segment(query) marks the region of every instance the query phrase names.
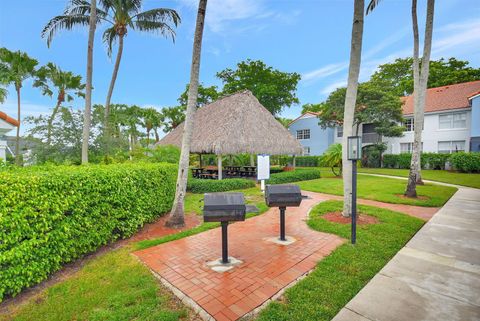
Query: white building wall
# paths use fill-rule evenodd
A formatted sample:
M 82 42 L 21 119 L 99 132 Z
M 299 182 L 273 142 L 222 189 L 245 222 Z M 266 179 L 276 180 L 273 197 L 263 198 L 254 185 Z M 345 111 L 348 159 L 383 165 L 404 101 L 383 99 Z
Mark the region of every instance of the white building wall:
M 449 111 L 441 112 L 429 113 L 425 115 L 424 124 L 424 128 L 422 132 L 423 152 L 438 152 L 438 141 L 465 141 L 465 150 L 469 152 L 470 138 L 471 116 L 471 109 L 464 109 L 462 110 Z M 466 112 L 466 128 L 458 129 L 439 129 L 439 115 L 456 113 L 461 111 Z M 386 137 L 382 139 L 387 145 L 387 151 L 384 153 L 391 154 L 398 154 L 401 152 L 400 145 L 402 143 L 409 143 L 413 142 L 413 131 L 404 133 L 403 137 Z

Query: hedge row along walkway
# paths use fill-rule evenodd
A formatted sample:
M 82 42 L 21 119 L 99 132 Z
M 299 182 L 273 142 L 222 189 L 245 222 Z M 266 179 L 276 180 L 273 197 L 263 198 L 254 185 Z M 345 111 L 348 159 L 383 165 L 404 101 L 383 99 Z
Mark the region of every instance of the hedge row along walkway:
M 264 214 L 229 226 L 229 255 L 241 260 L 242 264 L 227 272 L 221 273 L 211 270 L 206 263 L 219 258 L 221 254 L 221 233 L 219 228 L 143 250 L 134 252 L 157 276 L 166 285 L 188 305 L 198 312 L 203 319 L 228 320 L 236 320 L 275 299 L 281 294 L 286 287 L 293 284 L 315 267 L 317 262 L 329 254 L 346 240 L 334 235 L 310 230 L 305 222 L 310 209 L 321 201 L 338 198 L 331 195 L 308 192 L 302 193 L 311 197 L 304 200 L 299 208 L 287 208 L 286 229 L 287 235 L 297 239 L 293 244 L 286 246 L 270 243 L 267 239 L 278 235 L 279 213 L 278 208 L 272 208 Z M 422 217 L 418 210 L 433 212 L 437 209 L 418 208 L 414 206 L 390 204 L 370 201 L 361 201 L 366 204 L 383 207 Z

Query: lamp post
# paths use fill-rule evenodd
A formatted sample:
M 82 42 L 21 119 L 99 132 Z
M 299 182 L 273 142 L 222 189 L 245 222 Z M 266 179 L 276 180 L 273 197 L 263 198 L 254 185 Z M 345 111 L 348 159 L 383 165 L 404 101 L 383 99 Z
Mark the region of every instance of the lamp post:
M 354 244 L 356 243 L 356 215 L 357 181 L 357 160 L 361 159 L 362 150 L 361 148 L 362 144 L 360 136 L 349 136 L 347 142 L 347 148 L 348 152 L 347 159 L 352 161 L 352 185 L 351 222 L 351 243 Z

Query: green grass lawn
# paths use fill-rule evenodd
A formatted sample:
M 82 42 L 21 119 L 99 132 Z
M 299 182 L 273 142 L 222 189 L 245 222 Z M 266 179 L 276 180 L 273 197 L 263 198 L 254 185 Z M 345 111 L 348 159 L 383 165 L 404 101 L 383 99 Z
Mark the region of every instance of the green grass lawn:
M 442 170 L 422 170 L 421 172 L 423 179 L 429 180 L 453 184 L 472 187 L 476 188 L 480 188 L 480 174 L 470 173 L 461 173 Z M 397 169 L 375 168 L 360 168 L 358 172 L 377 174 L 397 176 L 404 177 L 408 177 L 409 169 Z
M 417 192 L 420 198 L 416 199 L 402 197 L 406 186 L 406 181 L 396 179 L 363 175 L 358 175 L 358 183 L 357 194 L 359 198 L 369 199 L 379 201 L 390 203 L 423 206 L 438 207 L 444 205 L 447 200 L 454 194 L 457 189 L 453 187 L 443 186 L 431 184 L 426 184 L 422 186 L 417 186 Z M 323 178 L 315 180 L 299 182 L 298 184 L 303 190 L 338 195 L 343 195 L 343 182 L 341 178 L 328 177 L 322 176 Z
M 98 256 L 90 261 L 71 277 L 50 287 L 24 305 L 16 307 L 12 315 L 0 315 L 0 320 L 62 321 L 69 320 L 163 320 L 167 321 L 185 319 L 190 312 L 173 297 L 171 293 L 164 289 L 146 267 L 130 254 L 130 247 L 115 250 Z
M 416 232 L 423 225 L 423 221 L 413 217 L 383 209 L 366 206 L 359 206 L 359 211 L 363 214 L 374 216 L 380 220 L 379 224 L 357 226 L 357 243 L 354 247 L 348 243 L 338 248 L 330 255 L 319 262 L 315 270 L 307 277 L 291 288 L 286 291 L 284 299 L 280 302 L 273 302 L 259 314 L 258 320 L 264 321 L 325 320 L 331 320 L 362 288 L 404 245 Z M 342 210 L 342 202 L 336 201 L 329 201 L 320 204 L 313 209 L 308 224 L 312 229 L 338 235 L 347 239 L 350 239 L 350 225 L 346 225 L 330 222 L 320 217 L 325 213 Z

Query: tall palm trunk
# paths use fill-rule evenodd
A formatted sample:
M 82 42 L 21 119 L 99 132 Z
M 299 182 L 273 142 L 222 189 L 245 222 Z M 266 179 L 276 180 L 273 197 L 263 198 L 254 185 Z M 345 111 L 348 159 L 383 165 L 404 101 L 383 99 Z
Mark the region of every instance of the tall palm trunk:
M 353 130 L 354 115 L 358 88 L 358 81 L 360 69 L 363 32 L 364 14 L 364 0 L 354 0 L 354 13 L 352 31 L 351 48 L 350 55 L 349 72 L 344 111 L 343 135 L 342 140 L 342 168 L 344 188 L 344 206 L 342 215 L 348 218 L 351 214 L 351 208 L 352 200 L 351 196 L 352 188 L 352 164 L 347 158 L 347 146 L 348 136 L 352 136 Z
M 60 106 L 63 100 L 63 99 L 60 98 L 60 94 L 58 100 L 57 98 L 57 103 L 52 112 L 47 122 L 47 145 L 50 146 L 51 144 L 51 135 L 53 124 L 53 122 Z
M 15 153 L 15 163 L 17 166 L 21 166 L 20 149 L 20 138 L 21 110 L 21 85 L 16 85 L 17 99 L 17 114 L 18 124 L 16 132 Z
M 156 143 L 158 143 L 160 139 L 159 138 L 158 129 L 156 128 L 154 128 L 155 140 Z
M 91 105 L 92 85 L 93 63 L 93 55 L 94 37 L 96 26 L 96 0 L 91 0 L 91 13 L 89 21 L 89 32 L 87 54 L 87 68 L 86 83 L 85 104 L 84 119 L 82 140 L 82 164 L 88 164 L 88 147 L 90 134 L 91 118 Z
M 184 200 L 186 192 L 189 165 L 190 147 L 194 123 L 198 92 L 201 51 L 202 41 L 207 3 L 207 0 L 199 0 L 199 4 L 194 38 L 191 69 L 189 86 L 187 107 L 182 139 L 182 145 L 178 173 L 175 198 L 169 218 L 166 223 L 166 226 L 178 228 L 185 226 L 184 213 Z
M 110 84 L 106 100 L 105 108 L 104 121 L 105 135 L 106 139 L 109 139 L 109 125 L 110 105 L 111 99 L 113 92 L 118 73 L 123 51 L 124 38 L 124 34 L 119 34 L 119 45 L 115 63 Z M 108 141 L 107 144 L 108 147 Z
M 427 5 L 427 11 L 425 31 L 423 55 L 420 67 L 419 58 L 419 38 L 417 14 L 417 0 L 412 0 L 412 16 L 414 40 L 413 65 L 414 79 L 414 138 L 412 156 L 407 187 L 404 195 L 411 197 L 417 197 L 416 188 L 416 184 L 422 184 L 421 173 L 421 141 L 424 118 L 424 112 L 426 92 L 429 73 L 429 68 L 432 40 L 433 27 L 434 7 L 434 0 L 428 0 Z

